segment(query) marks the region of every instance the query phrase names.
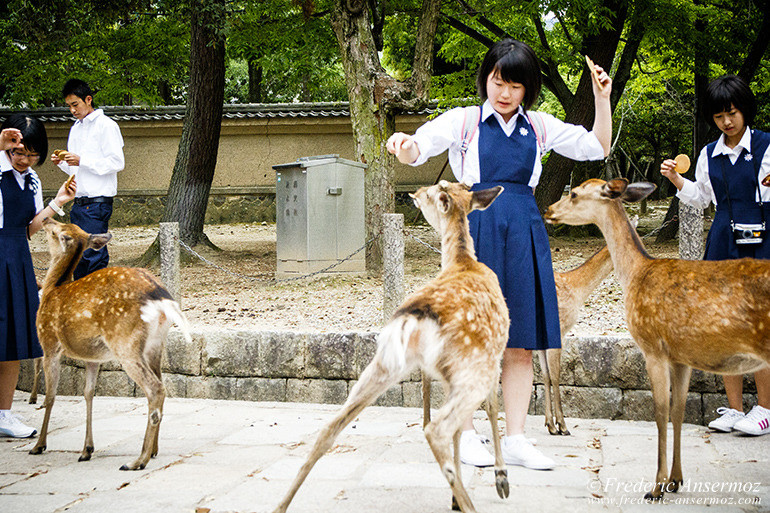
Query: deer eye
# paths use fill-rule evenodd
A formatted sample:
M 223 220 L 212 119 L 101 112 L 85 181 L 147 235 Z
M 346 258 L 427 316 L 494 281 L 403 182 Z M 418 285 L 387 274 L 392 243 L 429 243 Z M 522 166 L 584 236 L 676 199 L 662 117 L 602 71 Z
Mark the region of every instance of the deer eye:
M 577 194 L 575 192 L 571 192 L 570 195 L 570 199 L 574 199 L 573 200 L 577 198 Z

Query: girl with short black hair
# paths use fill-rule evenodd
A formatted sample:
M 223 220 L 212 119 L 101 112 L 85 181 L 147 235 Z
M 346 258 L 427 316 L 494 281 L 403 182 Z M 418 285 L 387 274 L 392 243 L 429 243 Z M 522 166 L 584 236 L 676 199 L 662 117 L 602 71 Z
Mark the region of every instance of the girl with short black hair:
M 682 202 L 703 209 L 713 202 L 716 206 L 716 213 L 707 237 L 704 260 L 722 260 L 748 257 L 770 259 L 770 241 L 767 229 L 770 225 L 770 188 L 761 183 L 770 172 L 770 134 L 750 128 L 757 111 L 756 100 L 747 82 L 736 75 L 725 75 L 712 81 L 707 88 L 704 109 L 705 120 L 722 132 L 719 138 L 702 149 L 696 163 L 695 181 L 684 178 L 675 171 L 676 161 L 669 159 L 662 162 L 660 172 L 678 188 L 677 195 Z M 754 373 L 758 403 L 747 415 L 743 413 L 743 376 L 723 376 L 729 407 L 719 407 L 716 412 L 721 415 L 709 424 L 710 428 L 724 432 L 736 430 L 751 435 L 770 434 L 770 367 Z M 740 230 L 741 227 L 764 227 L 760 229 Z

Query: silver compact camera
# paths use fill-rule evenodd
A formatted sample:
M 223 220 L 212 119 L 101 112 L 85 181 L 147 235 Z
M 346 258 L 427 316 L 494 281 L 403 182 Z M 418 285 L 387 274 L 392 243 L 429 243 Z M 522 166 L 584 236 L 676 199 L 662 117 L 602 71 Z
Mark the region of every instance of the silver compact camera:
M 763 222 L 760 224 L 753 224 L 731 223 L 734 238 L 736 244 L 759 244 L 763 242 L 765 231 L 765 223 Z

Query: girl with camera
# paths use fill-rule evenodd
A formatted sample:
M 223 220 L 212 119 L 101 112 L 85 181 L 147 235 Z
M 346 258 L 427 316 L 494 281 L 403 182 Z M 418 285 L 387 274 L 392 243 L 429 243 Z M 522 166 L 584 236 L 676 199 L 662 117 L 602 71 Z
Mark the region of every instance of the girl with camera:
M 770 258 L 770 243 L 767 230 L 770 224 L 770 188 L 762 184 L 762 180 L 770 174 L 770 134 L 748 127 L 753 123 L 757 109 L 755 97 L 746 81 L 738 76 L 726 75 L 712 81 L 707 89 L 704 110 L 707 121 L 722 132 L 718 140 L 705 146 L 698 157 L 694 182 L 683 177 L 675 171 L 676 162 L 670 159 L 662 162 L 661 173 L 677 187 L 680 201 L 697 208 L 706 208 L 711 201 L 716 205 L 716 213 L 706 241 L 704 260 L 721 260 L 747 257 L 765 259 Z M 747 414 L 743 413 L 743 376 L 723 376 L 729 407 L 716 409 L 721 416 L 710 423 L 709 428 L 725 432 L 735 430 L 751 435 L 770 434 L 770 367 L 754 373 L 758 404 Z

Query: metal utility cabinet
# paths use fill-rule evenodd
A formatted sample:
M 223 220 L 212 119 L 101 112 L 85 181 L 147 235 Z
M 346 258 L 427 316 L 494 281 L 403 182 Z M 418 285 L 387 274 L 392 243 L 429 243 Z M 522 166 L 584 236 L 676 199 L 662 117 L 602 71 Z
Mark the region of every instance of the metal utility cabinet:
M 295 162 L 273 166 L 276 172 L 277 274 L 284 277 L 316 272 L 340 262 L 363 246 L 365 241 L 364 198 L 364 164 L 340 158 L 337 154 L 300 158 Z M 326 272 L 331 273 L 360 272 L 365 271 L 365 251 L 360 252 Z

